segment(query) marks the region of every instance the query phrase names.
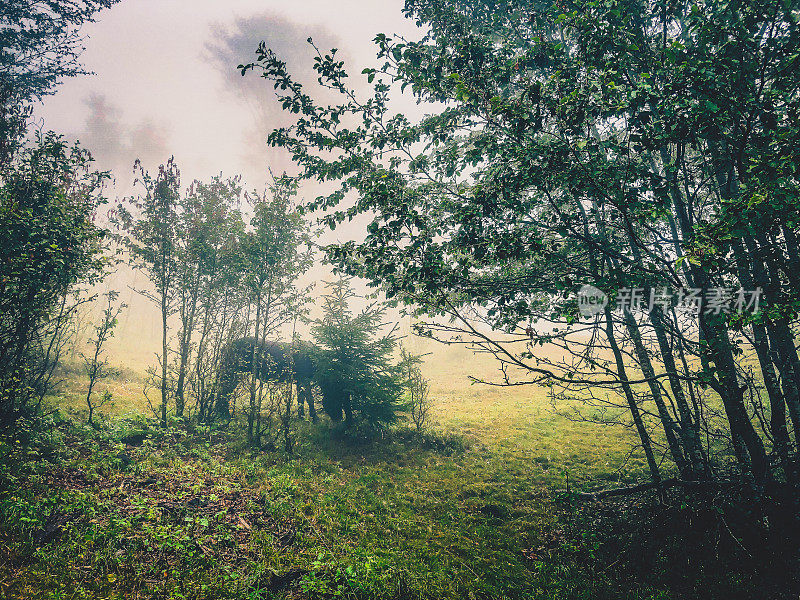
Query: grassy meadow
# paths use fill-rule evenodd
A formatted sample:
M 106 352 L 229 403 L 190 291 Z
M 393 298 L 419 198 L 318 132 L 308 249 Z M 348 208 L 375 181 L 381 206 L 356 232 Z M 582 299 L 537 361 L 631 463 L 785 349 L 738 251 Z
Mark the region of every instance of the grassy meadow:
M 103 411 L 105 428 L 99 433 L 84 425 L 79 374 L 67 373 L 58 398 L 51 398 L 51 428 L 29 456 L 14 455 L 24 446 L 4 438 L 2 452 L 18 469 L 4 475 L 19 484 L 1 495 L 0 598 L 596 598 L 747 597 L 755 575 L 746 571 L 719 572 L 739 553 L 740 537 L 718 538 L 717 557 L 707 556 L 701 568 L 675 565 L 675 554 L 693 551 L 681 534 L 689 510 L 681 504 L 656 506 L 649 495 L 600 505 L 576 499 L 573 491 L 641 479 L 643 466 L 627 431 L 567 420 L 539 386 L 503 388 L 469 383 L 466 374 L 492 370 L 492 363 L 459 347 L 440 347 L 426 358 L 425 372 L 432 380 L 433 424 L 423 436 L 402 425 L 370 440 L 343 434 L 328 424 L 297 423 L 295 454 L 244 449 L 235 421 L 225 430 L 175 423 L 165 432 L 148 423 L 142 373 L 125 368 L 105 383 L 116 402 Z M 652 520 L 677 519 L 675 529 L 659 527 L 661 539 L 637 535 Z

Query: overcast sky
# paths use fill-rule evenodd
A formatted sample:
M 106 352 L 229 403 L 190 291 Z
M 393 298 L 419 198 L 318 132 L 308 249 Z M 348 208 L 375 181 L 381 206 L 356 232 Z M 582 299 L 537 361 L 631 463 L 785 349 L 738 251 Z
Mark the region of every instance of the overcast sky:
M 286 122 L 267 82 L 253 73 L 243 78 L 235 66 L 253 59 L 256 45 L 264 39 L 301 79 L 308 79 L 311 51 L 305 40 L 311 35 L 322 50 L 337 47 L 354 77 L 365 66 L 374 62 L 375 50 L 371 40 L 377 32 L 414 34 L 414 25 L 401 16 L 402 0 L 340 1 L 296 0 L 292 2 L 265 0 L 123 0 L 84 29 L 88 37 L 82 62 L 96 74 L 68 80 L 36 111 L 46 127 L 78 139 L 93 152 L 100 168 L 113 170 L 117 178 L 117 193 L 126 194 L 134 160 L 139 157 L 150 170 L 174 154 L 185 182 L 219 173 L 244 175 L 249 187 L 263 187 L 268 166 L 279 172 L 293 167 L 279 150 L 267 148 L 265 141 L 269 129 Z

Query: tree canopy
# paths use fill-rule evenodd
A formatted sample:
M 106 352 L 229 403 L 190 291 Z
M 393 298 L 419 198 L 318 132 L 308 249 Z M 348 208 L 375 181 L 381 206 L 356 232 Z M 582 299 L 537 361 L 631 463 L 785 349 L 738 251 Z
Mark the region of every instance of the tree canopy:
M 0 5 L 0 165 L 7 161 L 25 127 L 25 120 L 28 114 L 27 108 L 31 103 L 55 92 L 56 87 L 63 79 L 88 73 L 78 60 L 84 49 L 81 26 L 94 20 L 96 13 L 115 4 L 119 0 L 1 0 Z

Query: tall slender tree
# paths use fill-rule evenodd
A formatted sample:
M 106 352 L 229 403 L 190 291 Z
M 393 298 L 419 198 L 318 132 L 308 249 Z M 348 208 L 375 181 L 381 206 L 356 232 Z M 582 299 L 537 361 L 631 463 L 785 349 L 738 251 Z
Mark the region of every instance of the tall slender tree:
M 153 177 L 136 161 L 139 174 L 137 182 L 143 189 L 143 194 L 131 199 L 127 204 L 118 206 L 118 220 L 125 234 L 123 240 L 129 253 L 132 264 L 146 273 L 153 289 L 142 289 L 137 291 L 158 306 L 161 319 L 161 345 L 159 382 L 161 397 L 159 412 L 162 426 L 166 426 L 169 400 L 171 394 L 168 369 L 170 350 L 169 340 L 170 318 L 177 310 L 179 265 L 177 232 L 180 198 L 180 173 L 174 158 L 160 166 L 157 174 Z
M 249 325 L 253 338 L 265 343 L 269 336 L 277 335 L 281 326 L 289 322 L 302 312 L 307 296 L 307 290 L 297 287 L 297 278 L 311 266 L 312 251 L 309 227 L 294 205 L 295 183 L 287 178 L 275 178 L 268 194 L 261 195 L 254 193 L 249 196 L 253 212 L 249 229 L 242 240 L 242 260 L 245 288 L 251 308 L 252 319 Z M 258 401 L 261 397 L 256 374 L 261 370 L 256 350 L 257 344 L 253 344 L 251 367 L 247 436 L 250 444 L 255 443 L 257 436 L 256 422 L 259 414 Z

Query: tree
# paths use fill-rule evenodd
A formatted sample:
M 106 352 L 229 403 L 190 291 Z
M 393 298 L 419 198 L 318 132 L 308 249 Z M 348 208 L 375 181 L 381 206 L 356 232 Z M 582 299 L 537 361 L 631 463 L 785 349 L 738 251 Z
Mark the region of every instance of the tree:
M 78 296 L 82 284 L 97 282 L 102 276 L 106 262 L 103 257 L 105 231 L 95 224 L 95 213 L 104 202 L 101 192 L 107 173 L 92 171 L 89 153 L 77 145 L 69 146 L 57 134 L 37 134 L 34 141 L 25 145 L 5 170 L 0 185 L 0 303 L 0 421 L 4 427 L 11 427 L 19 417 L 35 412 L 49 389 L 52 374 L 67 340 L 68 326 L 78 306 L 87 300 Z
M 160 381 L 161 398 L 160 415 L 162 426 L 166 427 L 168 405 L 170 394 L 168 374 L 169 346 L 169 318 L 176 311 L 177 289 L 177 280 L 180 268 L 177 251 L 178 239 L 176 230 L 178 223 L 178 209 L 180 198 L 180 173 L 174 159 L 170 158 L 166 164 L 160 166 L 157 174 L 154 178 L 137 162 L 139 173 L 137 181 L 144 189 L 144 195 L 130 199 L 128 206 L 119 205 L 117 219 L 125 234 L 123 239 L 134 267 L 144 271 L 155 290 L 136 290 L 141 294 L 155 303 L 159 308 L 161 316 L 162 350 L 159 360 L 161 368 Z
M 420 367 L 422 358 L 411 353 L 405 348 L 401 346 L 401 354 L 400 367 L 404 381 L 404 385 L 408 396 L 409 415 L 418 433 L 423 431 L 428 425 L 432 403 L 430 397 L 430 381 L 423 376 Z
M 310 267 L 312 259 L 311 242 L 307 223 L 295 208 L 293 202 L 296 186 L 286 178 L 276 178 L 268 195 L 251 194 L 249 198 L 252 204 L 253 214 L 249 228 L 242 241 L 242 263 L 245 291 L 251 307 L 252 317 L 247 326 L 252 328 L 252 337 L 263 344 L 272 336 L 276 335 L 280 327 L 296 319 L 302 312 L 307 299 L 308 288 L 299 289 L 296 284 L 298 277 Z M 258 442 L 258 423 L 262 393 L 257 376 L 259 364 L 254 343 L 250 362 L 251 368 L 247 437 L 250 445 Z
M 96 429 L 100 429 L 93 419 L 94 411 L 111 402 L 112 397 L 110 393 L 106 390 L 99 401 L 92 398 L 95 384 L 110 374 L 107 359 L 103 355 L 105 343 L 114 335 L 114 330 L 117 326 L 120 313 L 128 306 L 124 302 L 115 307 L 114 304 L 119 294 L 115 291 L 110 291 L 105 294 L 106 300 L 106 305 L 103 311 L 101 319 L 98 324 L 94 326 L 94 334 L 87 342 L 91 349 L 90 354 L 80 354 L 84 362 L 84 367 L 88 380 L 87 392 L 85 400 L 88 408 L 88 423 Z
M 94 213 L 103 201 L 100 191 L 106 174 L 92 171 L 90 153 L 76 145 L 71 148 L 55 133 L 36 133 L 32 140 L 24 140 L 32 103 L 51 93 L 62 79 L 85 73 L 77 60 L 82 50 L 80 26 L 92 20 L 97 11 L 112 4 L 114 0 L 42 1 L 0 1 L 0 236 L 3 240 L 0 258 L 0 419 L 3 426 L 14 426 L 18 417 L 35 412 L 50 387 L 52 374 L 68 338 L 68 326 L 79 306 L 89 300 L 78 296 L 81 283 L 94 283 L 102 276 L 102 240 L 104 231 L 95 225 Z
M 711 477 L 710 446 L 702 443 L 705 414 L 720 405 L 727 423 L 730 451 L 746 479 L 758 489 L 773 476 L 765 440 L 771 439 L 786 479 L 796 478 L 792 463 L 800 432 L 800 363 L 794 343 L 797 309 L 799 203 L 795 154 L 800 128 L 798 119 L 797 18 L 791 5 L 753 0 L 737 3 L 588 2 L 548 3 L 429 0 L 408 0 L 403 11 L 427 32 L 418 42 L 380 34 L 375 39 L 382 66 L 363 71 L 374 92 L 363 100 L 347 85 L 347 73 L 333 50 L 314 61 L 322 85 L 342 94 L 340 105 L 318 105 L 263 43 L 256 63 L 241 66 L 243 73 L 256 67 L 272 82 L 284 109 L 296 115 L 294 125 L 271 132 L 269 143 L 288 149 L 302 169 L 301 178 L 340 183 L 335 191 L 309 204 L 331 228 L 360 214 L 370 218 L 364 241 L 328 245 L 328 258 L 348 273 L 361 276 L 429 317 L 421 332 L 471 344 L 498 357 L 505 383 L 544 383 L 582 400 L 625 409 L 636 426 L 655 482 L 660 480 L 655 453 L 661 442 L 683 478 Z M 676 312 L 675 299 L 648 310 L 629 306 L 582 321 L 575 294 L 580 284 L 592 284 L 619 302 L 618 291 L 638 289 L 647 297 L 662 289 L 708 291 L 719 288 L 763 289 L 767 307 L 746 315 L 704 310 L 687 319 Z M 429 104 L 432 113 L 416 122 L 390 111 L 392 88 L 409 89 L 418 102 Z M 770 401 L 766 412 L 756 399 L 759 384 L 745 372 L 745 352 L 755 356 Z M 549 362 L 534 350 L 540 342 L 562 347 L 566 359 Z M 787 433 L 786 416 L 795 434 L 793 444 Z M 620 403 L 597 390 L 622 397 Z M 650 435 L 652 422 L 662 431 Z
M 176 276 L 176 300 L 179 323 L 175 391 L 176 417 L 184 416 L 185 397 L 192 355 L 192 341 L 198 327 L 198 320 L 203 318 L 197 355 L 197 361 L 202 359 L 201 352 L 206 353 L 211 313 L 214 308 L 209 304 L 215 299 L 226 270 L 231 266 L 232 247 L 237 241 L 231 237 L 242 233 L 241 217 L 237 209 L 241 193 L 240 178 L 224 179 L 219 175 L 206 184 L 195 180 L 180 201 L 178 209 Z
M 0 4 L 0 167 L 5 166 L 16 151 L 26 128 L 25 124 L 31 103 L 53 93 L 62 79 L 88 73 L 78 61 L 84 49 L 80 30 L 83 24 L 94 20 L 96 13 L 115 4 L 119 0 L 55 0 L 44 2 L 33 0 L 3 0 Z
M 320 348 L 316 361 L 317 380 L 323 389 L 324 410 L 336 422 L 342 421 L 342 415 L 348 427 L 361 420 L 371 426 L 379 427 L 395 422 L 402 407 L 403 372 L 391 361 L 397 342 L 392 330 L 382 336 L 377 333 L 384 327 L 386 304 L 372 302 L 357 313 L 353 313 L 350 303 L 358 298 L 347 279 L 341 278 L 333 282 L 326 283 L 327 292 L 323 298 L 323 317 L 315 322 L 312 331 Z
M 232 340 L 244 335 L 246 299 L 241 284 L 242 263 L 239 245 L 244 236 L 244 224 L 239 206 L 241 193 L 240 177 L 224 179 L 220 175 L 207 183 L 196 181 L 191 185 L 184 200 L 185 210 L 190 216 L 184 243 L 185 261 L 194 265 L 198 277 L 184 277 L 181 292 L 182 298 L 196 298 L 196 317 L 187 319 L 191 313 L 183 307 L 192 306 L 191 302 L 181 301 L 181 325 L 179 354 L 182 365 L 189 362 L 192 324 L 198 337 L 189 383 L 195 398 L 198 420 L 211 420 L 215 416 L 214 403 L 220 388 L 219 376 L 223 348 Z M 177 395 L 182 398 L 183 392 L 179 384 Z M 184 275 L 191 273 L 191 269 L 184 269 Z

